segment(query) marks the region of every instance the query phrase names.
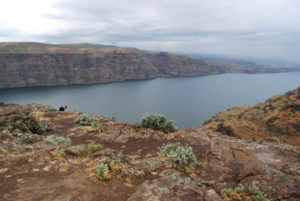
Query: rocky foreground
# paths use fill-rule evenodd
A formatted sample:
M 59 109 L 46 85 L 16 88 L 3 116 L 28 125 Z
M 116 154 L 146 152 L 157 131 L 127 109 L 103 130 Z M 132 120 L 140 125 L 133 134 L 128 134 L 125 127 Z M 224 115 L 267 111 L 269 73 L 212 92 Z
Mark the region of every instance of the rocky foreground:
M 89 115 L 97 124 L 85 125 L 79 125 L 78 122 L 84 123 L 80 112 L 59 112 L 50 106 L 33 104 L 27 105 L 1 104 L 0 113 L 0 200 L 37 200 L 41 201 L 52 200 L 62 201 L 73 200 L 114 200 L 118 201 L 123 200 L 137 201 L 148 200 L 160 200 L 164 201 L 177 200 L 203 200 L 207 201 L 230 200 L 280 200 L 293 201 L 300 200 L 300 164 L 299 147 L 283 144 L 276 138 L 266 138 L 255 143 L 215 133 L 209 133 L 202 129 L 188 129 L 168 134 L 158 131 L 142 128 L 137 124 L 121 122 L 115 122 L 113 118 L 96 115 Z M 167 163 L 158 152 L 163 145 L 178 142 L 184 147 L 191 146 L 196 160 L 189 168 Z
M 251 140 L 257 140 L 272 136 L 276 136 L 283 142 L 293 145 L 300 145 L 300 86 L 298 89 L 290 91 L 282 95 L 278 95 L 270 98 L 266 102 L 258 104 L 252 107 L 250 106 L 235 107 L 223 112 L 221 112 L 203 124 L 202 128 L 212 132 L 220 132 L 226 135 Z
M 226 63 L 222 65 L 217 62 L 193 58 L 181 55 L 176 55 L 164 52 L 149 52 L 131 48 L 122 48 L 114 46 L 108 46 L 88 44 L 79 44 L 61 45 L 38 43 L 31 43 L 13 42 L 11 43 L 0 43 L 0 88 L 22 87 L 35 86 L 48 86 L 65 85 L 82 84 L 103 83 L 130 80 L 150 79 L 160 77 L 189 76 L 194 76 L 232 72 L 237 73 L 259 73 L 286 72 L 296 70 L 300 70 L 295 68 L 275 68 L 244 64 L 239 62 Z

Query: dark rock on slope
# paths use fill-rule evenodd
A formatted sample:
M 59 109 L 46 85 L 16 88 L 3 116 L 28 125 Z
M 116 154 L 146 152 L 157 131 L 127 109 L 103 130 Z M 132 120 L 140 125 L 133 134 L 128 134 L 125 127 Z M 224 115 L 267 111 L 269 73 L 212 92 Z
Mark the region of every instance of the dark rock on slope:
M 254 73 L 277 72 L 288 71 L 288 69 L 284 70 L 280 69 L 252 67 L 222 66 L 212 62 L 168 53 L 153 53 L 130 48 L 120 48 L 112 46 L 105 46 L 89 44 L 57 45 L 38 43 L 0 43 L 0 88 L 35 86 L 49 86 L 62 85 L 83 84 L 100 83 L 130 80 L 149 79 L 164 76 L 195 76 L 228 72 L 245 73 Z

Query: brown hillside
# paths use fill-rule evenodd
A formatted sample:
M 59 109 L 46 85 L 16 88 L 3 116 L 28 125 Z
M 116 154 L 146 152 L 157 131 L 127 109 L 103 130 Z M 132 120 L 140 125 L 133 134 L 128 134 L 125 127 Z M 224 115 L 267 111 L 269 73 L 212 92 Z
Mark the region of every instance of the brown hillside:
M 288 147 L 283 144 L 266 139 L 259 143 L 249 143 L 232 137 L 209 133 L 200 128 L 168 133 L 142 128 L 137 124 L 122 122 L 115 122 L 114 119 L 98 115 L 89 115 L 98 121 L 93 126 L 76 124 L 74 120 L 81 116 L 79 112 L 59 112 L 50 106 L 33 104 L 29 105 L 0 104 L 0 201 L 11 201 L 35 200 L 44 201 L 94 201 L 98 200 L 109 201 L 148 201 L 153 200 L 168 201 L 172 200 L 227 201 L 287 200 L 296 201 L 300 199 L 299 185 L 300 181 L 299 152 L 296 147 Z M 194 158 L 192 164 L 188 167 L 185 162 L 181 164 L 177 161 L 189 161 L 189 154 L 180 150 L 175 152 L 176 158 L 170 161 L 158 154 L 162 145 L 176 142 L 180 142 L 183 147 L 191 147 Z
M 295 145 L 300 145 L 300 86 L 298 89 L 288 92 L 283 95 L 274 96 L 263 103 L 258 104 L 253 107 L 248 106 L 236 107 L 230 109 L 224 112 L 221 112 L 204 123 L 201 127 L 215 133 L 217 131 L 227 135 L 243 138 L 249 138 L 257 140 L 270 136 L 276 136 L 283 142 Z

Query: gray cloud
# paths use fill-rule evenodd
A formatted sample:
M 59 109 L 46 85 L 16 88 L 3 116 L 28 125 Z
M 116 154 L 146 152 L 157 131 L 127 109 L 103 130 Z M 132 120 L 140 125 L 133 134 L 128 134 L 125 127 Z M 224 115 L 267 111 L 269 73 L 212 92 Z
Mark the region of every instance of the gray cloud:
M 150 1 L 138 0 L 61 0 L 53 3 L 41 17 L 53 21 L 56 26 L 48 32 L 19 34 L 12 35 L 11 40 L 38 40 L 43 42 L 60 43 L 70 43 L 85 42 L 107 44 L 117 44 L 121 46 L 132 46 L 143 49 L 218 54 L 247 57 L 270 58 L 282 59 L 300 62 L 297 55 L 300 50 L 300 42 L 299 38 L 300 28 L 300 1 L 296 0 L 228 0 L 224 1 L 218 0 L 154 0 Z M 0 38 L 10 39 L 6 31 L 0 30 Z

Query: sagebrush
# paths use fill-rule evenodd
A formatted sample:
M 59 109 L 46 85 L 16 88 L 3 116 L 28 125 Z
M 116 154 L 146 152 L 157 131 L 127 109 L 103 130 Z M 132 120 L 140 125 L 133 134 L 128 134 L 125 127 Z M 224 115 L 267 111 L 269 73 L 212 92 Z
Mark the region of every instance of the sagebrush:
M 99 119 L 96 117 L 90 116 L 86 114 L 82 114 L 75 118 L 76 119 L 72 122 L 75 124 L 82 125 L 82 126 L 86 126 L 88 125 L 94 127 L 92 128 L 99 126 Z
M 89 156 L 93 153 L 94 153 L 103 148 L 103 145 L 101 144 L 96 143 L 93 141 L 92 141 L 87 145 L 82 144 L 78 146 L 76 151 L 79 156 L 84 157 Z
M 107 179 L 107 175 L 109 171 L 108 165 L 104 163 L 106 162 L 102 160 L 99 160 L 96 168 L 96 176 L 97 174 L 98 178 L 103 179 Z
M 141 126 L 145 128 L 150 128 L 156 130 L 160 130 L 167 133 L 176 131 L 176 128 L 172 120 L 168 120 L 164 115 L 160 114 L 147 113 L 141 120 Z
M 56 136 L 52 135 L 47 137 L 43 140 L 46 142 L 50 144 L 59 145 L 63 144 L 64 145 L 69 146 L 71 145 L 71 141 L 70 138 L 67 137 L 67 138 L 62 137 L 58 136 Z
M 195 162 L 196 164 L 196 157 L 193 152 L 192 149 L 192 147 L 183 147 L 179 142 L 177 143 L 164 145 L 164 146 L 160 148 L 159 156 L 163 158 L 165 164 L 171 164 L 172 166 L 173 167 L 179 170 L 183 170 L 188 173 L 191 168 L 191 167 Z

